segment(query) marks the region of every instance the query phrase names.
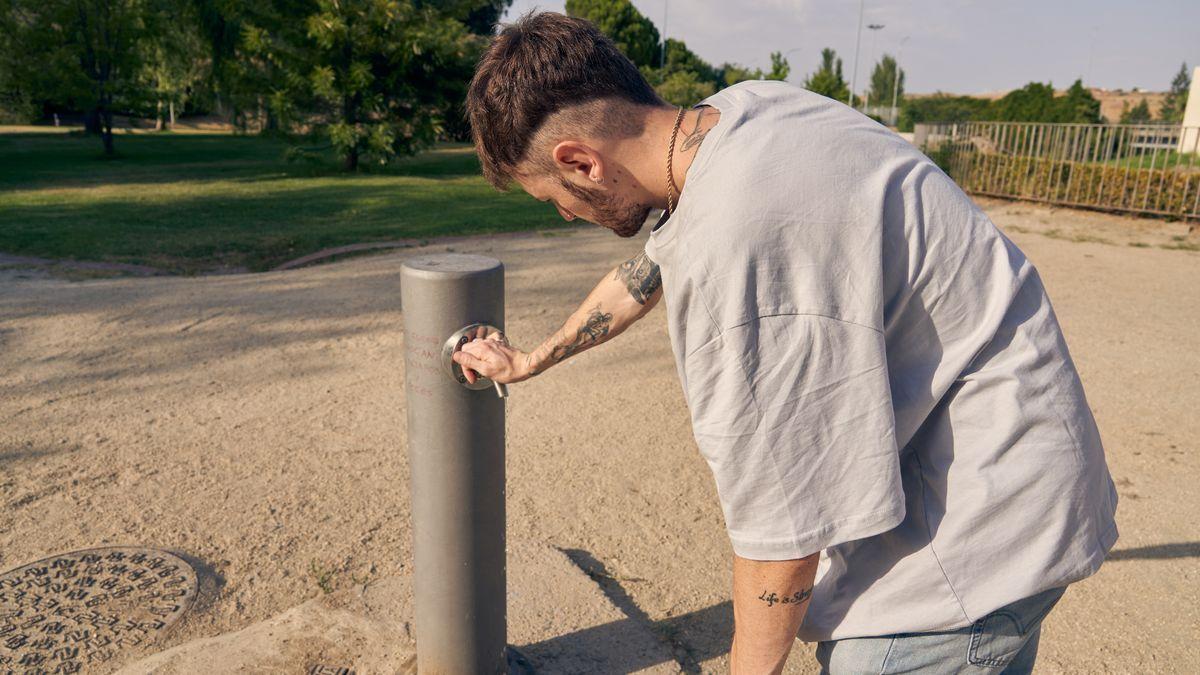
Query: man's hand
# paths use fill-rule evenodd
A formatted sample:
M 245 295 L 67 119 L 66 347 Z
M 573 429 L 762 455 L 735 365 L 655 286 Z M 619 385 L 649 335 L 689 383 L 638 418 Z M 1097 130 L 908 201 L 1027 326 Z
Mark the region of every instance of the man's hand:
M 819 553 L 801 559 L 778 561 L 757 561 L 734 556 L 733 591 L 735 631 L 729 666 L 733 675 L 757 675 L 782 671 L 811 597 Z
M 458 351 L 453 354 L 453 360 L 461 366 L 468 382 L 473 384 L 480 375 L 500 384 L 508 384 L 523 381 L 533 374 L 530 369 L 530 355 L 511 347 L 500 333 L 495 332 L 484 338 L 478 338 L 466 344 Z

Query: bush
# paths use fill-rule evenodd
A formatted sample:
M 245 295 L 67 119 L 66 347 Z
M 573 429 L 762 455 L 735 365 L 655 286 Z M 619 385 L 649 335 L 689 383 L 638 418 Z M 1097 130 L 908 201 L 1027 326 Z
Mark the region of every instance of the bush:
M 1200 171 L 1165 168 L 1131 168 L 1095 162 L 1075 162 L 981 152 L 968 142 L 946 143 L 930 152 L 930 157 L 947 171 L 965 191 L 977 193 L 1040 200 L 1062 204 L 1178 216 L 1195 215 L 1196 194 L 1200 189 Z

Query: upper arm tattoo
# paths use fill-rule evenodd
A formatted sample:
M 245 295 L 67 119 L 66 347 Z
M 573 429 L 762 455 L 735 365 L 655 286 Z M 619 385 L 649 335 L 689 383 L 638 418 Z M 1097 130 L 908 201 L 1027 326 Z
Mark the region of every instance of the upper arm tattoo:
M 660 268 L 643 252 L 621 264 L 614 274 L 614 280 L 624 282 L 630 294 L 638 304 L 645 305 L 649 299 L 661 286 L 661 279 Z

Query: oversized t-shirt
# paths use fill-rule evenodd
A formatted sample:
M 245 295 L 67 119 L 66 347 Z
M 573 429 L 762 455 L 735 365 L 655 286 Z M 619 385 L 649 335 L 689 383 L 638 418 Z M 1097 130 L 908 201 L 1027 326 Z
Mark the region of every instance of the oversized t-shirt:
M 1095 573 L 1116 539 L 1115 494 L 1094 420 L 1044 287 L 1030 262 L 936 165 L 900 137 L 842 104 L 784 83 L 756 81 L 733 86 L 703 101 L 722 115 L 696 153 L 676 210 L 652 231 L 645 251 L 661 268 L 670 336 L 699 449 L 713 471 L 733 551 L 742 557 L 763 560 L 795 559 L 823 550 L 818 581 L 799 637 L 817 640 L 956 629 L 1017 600 Z

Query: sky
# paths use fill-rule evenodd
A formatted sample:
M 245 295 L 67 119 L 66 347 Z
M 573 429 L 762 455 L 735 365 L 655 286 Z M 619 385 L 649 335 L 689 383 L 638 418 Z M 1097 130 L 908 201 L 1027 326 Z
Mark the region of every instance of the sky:
M 859 90 L 868 76 L 872 55 L 897 54 L 906 75 L 906 90 L 915 93 L 942 91 L 963 94 L 1005 91 L 1033 81 L 1051 82 L 1060 90 L 1081 76 L 1088 86 L 1163 91 L 1184 61 L 1192 68 L 1200 64 L 1200 0 L 865 0 L 864 24 L 883 24 L 877 32 L 863 28 L 859 60 Z M 790 80 L 798 83 L 818 66 L 822 47 L 833 47 L 843 59 L 846 79 L 851 80 L 860 5 L 855 0 L 634 0 L 633 4 L 662 30 L 666 10 L 667 35 L 684 41 L 695 53 L 716 66 L 726 61 L 769 69 L 769 52 L 784 51 L 793 69 Z M 566 0 L 515 0 L 506 17 L 511 20 L 533 8 L 562 12 Z

